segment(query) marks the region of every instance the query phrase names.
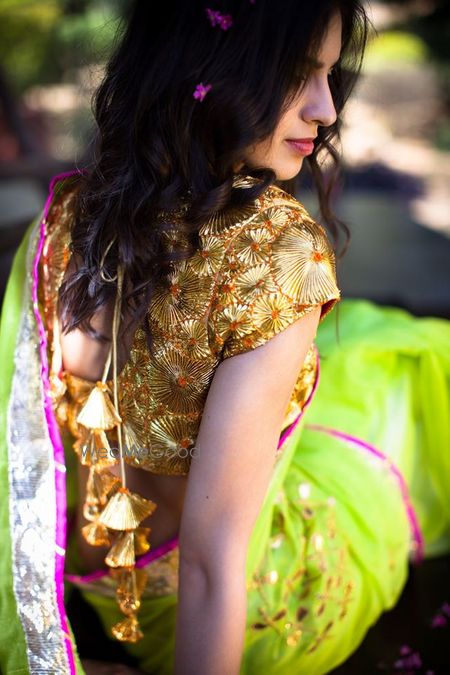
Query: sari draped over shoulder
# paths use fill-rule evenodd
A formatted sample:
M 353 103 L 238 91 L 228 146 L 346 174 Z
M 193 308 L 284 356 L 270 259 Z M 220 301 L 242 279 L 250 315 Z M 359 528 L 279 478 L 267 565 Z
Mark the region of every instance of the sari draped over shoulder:
M 355 650 L 380 614 L 395 605 L 407 579 L 409 562 L 450 550 L 448 491 L 449 487 L 448 426 L 449 322 L 432 318 L 418 319 L 400 309 L 381 307 L 364 300 L 340 300 L 333 252 L 324 229 L 310 217 L 303 204 L 273 185 L 248 208 L 213 218 L 201 228 L 199 252 L 172 271 L 169 287 L 155 292 L 147 314 L 157 343 L 154 357 L 149 356 L 142 327 L 135 332 L 129 358 L 120 374 L 120 410 L 145 453 L 129 453 L 125 462 L 160 475 L 188 475 L 206 396 L 219 362 L 260 346 L 318 305 L 323 307 L 318 332 L 299 373 L 280 432 L 273 474 L 249 544 L 246 569 L 247 617 L 241 674 L 327 673 L 341 663 Z M 108 636 L 121 615 L 115 599 L 115 586 L 107 567 L 84 574 L 68 522 L 76 501 L 76 418 L 80 403 L 63 372 L 56 318 L 57 296 L 70 256 L 71 201 L 76 193 L 77 174 L 55 177 L 44 212 L 31 224 L 15 257 L 3 306 L 0 343 L 5 375 L 1 382 L 0 522 L 3 552 L 0 577 L 0 667 L 6 672 L 84 673 L 65 606 L 71 588 L 76 585 L 99 616 Z M 177 600 L 179 550 L 177 537 L 136 558 L 136 569 L 146 571 L 138 618 L 145 639 L 125 646 L 146 673 L 172 674 Z M 340 302 L 340 340 L 336 339 L 332 308 Z M 255 178 L 238 177 L 233 184 L 244 189 Z

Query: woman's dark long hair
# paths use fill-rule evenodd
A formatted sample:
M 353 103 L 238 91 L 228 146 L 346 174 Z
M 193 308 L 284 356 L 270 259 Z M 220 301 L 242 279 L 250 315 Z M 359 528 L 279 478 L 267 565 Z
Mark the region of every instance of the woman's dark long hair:
M 172 262 L 190 257 L 198 247 L 198 229 L 213 213 L 251 204 L 277 177 L 271 168 L 242 166 L 240 173 L 261 179 L 248 189 L 233 188 L 233 178 L 247 148 L 270 137 L 293 95 L 297 95 L 307 74 L 308 59 L 317 55 L 334 11 L 342 12 L 342 55 L 332 74 L 330 84 L 338 119 L 331 127 L 319 127 L 314 153 L 306 158 L 318 195 L 322 219 L 337 242 L 339 228 L 348 229 L 333 215 L 329 197 L 339 171 L 339 155 L 332 142 L 339 137 L 341 112 L 358 76 L 370 23 L 360 0 L 255 0 L 220 0 L 213 9 L 232 16 L 233 24 L 227 31 L 210 24 L 204 3 L 197 0 L 166 0 L 156 6 L 149 0 L 139 0 L 133 3 L 103 80 L 94 97 L 94 113 L 99 135 L 93 165 L 82 175 L 76 197 L 71 239 L 76 269 L 60 286 L 60 303 L 63 330 L 67 332 L 77 327 L 100 339 L 104 339 L 89 323 L 96 311 L 112 302 L 116 289 L 113 280 L 119 260 L 125 268 L 125 301 L 135 324 L 144 326 L 151 351 L 152 337 L 148 322 L 144 320 L 155 285 L 166 283 Z M 170 211 L 179 207 L 188 196 L 188 206 L 178 228 L 187 244 L 178 248 L 164 246 L 164 232 L 171 228 Z M 192 96 L 198 83 L 213 85 L 202 101 Z M 325 178 L 321 168 L 323 155 L 330 155 L 334 169 Z M 296 182 L 278 183 L 292 194 Z

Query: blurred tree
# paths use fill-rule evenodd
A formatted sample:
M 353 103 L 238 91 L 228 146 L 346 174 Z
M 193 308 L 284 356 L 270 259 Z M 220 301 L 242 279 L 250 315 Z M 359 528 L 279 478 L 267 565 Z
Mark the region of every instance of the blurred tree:
M 21 0 L 1 0 L 0 7 L 0 62 L 5 70 L 8 79 L 13 85 L 15 92 L 20 93 L 32 84 L 53 79 L 58 76 L 57 63 L 53 62 L 49 67 L 43 67 L 50 45 L 54 28 L 62 15 L 62 5 L 55 0 L 50 0 L 39 2 L 29 2 Z
M 32 85 L 54 83 L 64 80 L 68 70 L 98 61 L 104 61 L 107 57 L 115 35 L 121 11 L 126 4 L 123 0 L 112 0 L 108 2 L 104 0 L 0 0 L 0 61 L 15 92 L 20 94 Z

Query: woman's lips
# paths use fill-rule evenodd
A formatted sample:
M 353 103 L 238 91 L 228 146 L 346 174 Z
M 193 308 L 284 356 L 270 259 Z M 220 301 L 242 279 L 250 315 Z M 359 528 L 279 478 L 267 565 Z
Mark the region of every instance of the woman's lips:
M 313 140 L 293 140 L 287 139 L 287 143 L 297 152 L 304 156 L 312 153 L 314 149 L 314 145 Z

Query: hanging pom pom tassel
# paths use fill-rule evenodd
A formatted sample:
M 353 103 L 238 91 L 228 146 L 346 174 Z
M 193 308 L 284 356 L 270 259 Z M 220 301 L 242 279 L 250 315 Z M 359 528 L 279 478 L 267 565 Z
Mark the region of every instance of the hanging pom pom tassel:
M 142 569 L 132 569 L 122 569 L 112 570 L 112 575 L 117 581 L 116 597 L 121 610 L 124 614 L 128 615 L 132 614 L 138 610 L 141 604 L 140 599 L 144 590 L 149 575 Z
M 107 501 L 108 496 L 118 489 L 120 485 L 120 479 L 107 470 L 103 470 L 95 465 L 90 467 L 89 474 L 86 486 L 86 496 L 85 503 L 89 505 L 105 505 Z
M 102 468 L 116 465 L 118 460 L 117 459 L 112 452 L 108 438 L 104 430 L 91 430 L 90 437 L 88 445 L 89 449 L 89 456 L 90 462 L 99 468 Z
M 134 531 L 120 533 L 117 537 L 114 544 L 105 559 L 106 564 L 111 567 L 130 567 L 134 566 L 135 562 Z
M 101 512 L 101 508 L 98 504 L 94 503 L 85 502 L 83 506 L 83 515 L 85 519 L 92 522 L 97 519 Z
M 133 530 L 148 516 L 152 514 L 157 507 L 155 503 L 129 491 L 127 488 L 120 488 L 110 499 L 99 517 L 100 522 L 109 528 L 115 530 Z
M 98 381 L 92 390 L 77 417 L 77 422 L 89 429 L 104 430 L 111 429 L 122 421 L 112 402 L 109 397 L 109 389 L 106 383 Z
M 79 438 L 74 444 L 74 448 L 78 455 L 82 465 L 87 466 L 95 465 L 100 468 L 113 466 L 117 464 L 118 460 L 113 453 L 107 436 L 104 430 L 100 429 L 85 429 L 84 432 L 79 433 Z M 82 429 L 81 425 L 79 428 Z
M 94 546 L 111 546 L 111 538 L 106 526 L 98 522 L 98 517 L 101 512 L 101 506 L 105 504 L 107 500 L 107 496 L 120 486 L 120 479 L 107 470 L 98 470 L 96 466 L 91 466 L 87 483 L 85 503 L 83 507 L 83 514 L 86 519 L 92 522 L 82 528 L 82 533 L 87 542 Z
M 91 436 L 91 432 L 83 426 L 76 424 L 76 431 L 72 432 L 76 439 L 73 445 L 73 448 L 78 456 L 82 465 L 86 465 L 90 466 L 89 454 L 88 449 L 88 443 Z
M 139 627 L 138 619 L 133 615 L 130 616 L 114 625 L 111 630 L 115 638 L 120 641 L 125 642 L 135 643 L 143 638 L 143 634 Z
M 150 532 L 151 532 L 151 528 L 143 527 L 139 527 L 134 531 L 135 555 L 141 555 L 147 552 L 150 548 L 150 544 L 147 539 Z
M 91 468 L 87 485 L 87 492 L 93 495 L 101 505 L 105 505 L 107 501 L 108 496 L 119 488 L 121 482 L 119 478 L 107 470 L 96 470 Z
M 88 543 L 93 546 L 111 546 L 111 538 L 109 534 L 108 530 L 105 526 L 100 523 L 94 521 L 82 527 L 81 529 L 83 536 Z
M 144 571 L 135 569 L 136 555 L 140 555 L 151 549 L 147 538 L 151 528 L 139 526 L 157 507 L 156 503 L 130 491 L 126 486 L 125 459 L 122 444 L 124 440 L 129 449 L 139 448 L 138 440 L 131 426 L 123 421 L 119 411 L 119 399 L 117 385 L 117 342 L 124 269 L 119 265 L 117 271 L 117 289 L 112 328 L 112 344 L 104 369 L 102 380 L 95 383 L 89 394 L 84 390 L 76 411 L 72 415 L 73 426 L 79 425 L 74 446 L 82 464 L 90 467 L 86 490 L 86 499 L 83 508 L 84 517 L 90 522 L 81 529 L 87 542 L 94 546 L 111 546 L 104 562 L 110 567 L 110 574 L 117 579 L 116 596 L 119 607 L 126 617 L 112 627 L 112 634 L 118 641 L 135 643 L 143 637 L 136 615 L 141 603 L 141 598 L 148 576 Z M 119 457 L 113 455 L 106 431 L 111 433 L 111 441 L 117 433 Z M 110 397 L 111 392 L 106 380 L 111 363 L 113 367 L 113 402 Z M 106 467 L 120 463 L 120 480 L 109 471 Z
M 116 596 L 120 609 L 128 617 L 112 626 L 112 633 L 119 641 L 136 642 L 142 638 L 143 634 L 139 627 L 138 621 L 136 617 L 136 613 L 141 604 L 141 597 L 145 587 L 148 577 L 147 573 L 142 569 L 128 569 L 112 570 L 112 575 L 116 578 L 117 582 Z

